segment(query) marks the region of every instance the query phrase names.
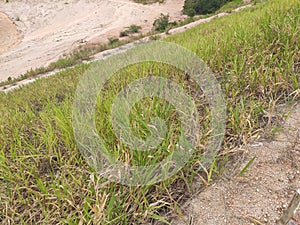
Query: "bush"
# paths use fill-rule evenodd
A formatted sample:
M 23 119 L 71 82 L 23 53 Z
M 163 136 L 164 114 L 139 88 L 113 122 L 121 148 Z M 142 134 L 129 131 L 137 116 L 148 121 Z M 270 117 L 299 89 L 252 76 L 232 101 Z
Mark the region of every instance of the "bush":
M 132 25 L 128 28 L 128 32 L 131 33 L 138 33 L 141 28 L 141 26 L 133 25 Z
M 123 37 L 128 36 L 130 34 L 138 33 L 141 28 L 142 30 L 141 26 L 139 26 L 134 24 L 132 25 L 125 30 L 119 33 L 121 34 L 118 36 Z
M 189 16 L 189 17 L 193 17 L 197 14 L 196 13 L 195 9 L 191 8 L 189 8 L 185 10 L 185 14 Z
M 161 16 L 155 20 L 153 24 L 154 30 L 159 31 L 165 31 L 169 24 L 169 15 L 167 15 L 161 14 Z
M 125 31 L 121 31 L 119 36 L 122 37 L 128 36 L 128 31 L 126 29 Z

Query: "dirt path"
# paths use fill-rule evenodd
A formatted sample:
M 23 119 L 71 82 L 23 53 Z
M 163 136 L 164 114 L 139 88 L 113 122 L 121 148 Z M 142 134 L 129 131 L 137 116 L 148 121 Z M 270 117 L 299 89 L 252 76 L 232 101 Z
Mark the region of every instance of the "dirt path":
M 178 20 L 183 17 L 181 11 L 183 6 L 184 0 L 167 0 L 162 4 L 143 5 L 135 3 L 130 0 L 67 0 L 63 1 L 59 0 L 10 0 L 8 4 L 0 0 L 0 11 L 7 14 L 23 33 L 24 37 L 20 43 L 16 46 L 14 39 L 20 36 L 14 36 L 0 35 L 7 40 L 6 45 L 11 47 L 6 49 L 2 48 L 2 54 L 0 54 L 0 81 L 4 81 L 9 77 L 17 77 L 29 70 L 43 66 L 47 66 L 51 62 L 55 61 L 69 49 L 78 44 L 82 39 L 91 42 L 98 42 L 107 41 L 107 37 L 118 36 L 120 31 L 133 24 L 139 25 L 143 27 L 143 32 L 149 31 L 152 27 L 153 21 L 162 13 L 169 14 L 172 20 Z M 6 31 L 6 27 L 0 29 Z M 9 20 L 7 23 L 12 24 Z
M 221 225 L 226 224 L 230 225 L 269 224 L 280 224 L 276 221 L 282 216 L 283 212 L 289 204 L 295 192 L 300 186 L 300 104 L 298 104 L 284 124 L 283 129 L 272 142 L 253 143 L 245 148 L 245 153 L 242 158 L 236 162 L 237 168 L 226 175 L 221 179 L 196 196 L 183 207 L 184 216 L 173 221 L 172 225 L 183 225 L 187 224 L 192 225 L 202 225 L 206 224 Z M 246 174 L 247 177 L 236 176 L 242 169 L 255 155 L 256 158 Z M 299 208 L 294 217 L 295 225 L 300 224 L 300 210 Z

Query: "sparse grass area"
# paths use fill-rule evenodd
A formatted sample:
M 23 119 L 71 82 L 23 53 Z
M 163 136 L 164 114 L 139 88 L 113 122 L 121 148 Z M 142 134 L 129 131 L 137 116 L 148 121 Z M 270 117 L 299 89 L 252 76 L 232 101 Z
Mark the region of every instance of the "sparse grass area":
M 1 87 L 21 81 L 28 78 L 35 77 L 41 74 L 53 71 L 57 69 L 62 69 L 74 66 L 79 64 L 85 61 L 90 60 L 90 57 L 97 53 L 110 49 L 120 46 L 125 44 L 139 39 L 143 37 L 143 35 L 138 36 L 133 36 L 128 39 L 124 40 L 119 40 L 116 38 L 109 38 L 107 44 L 93 44 L 85 46 L 84 45 L 80 47 L 75 51 L 68 55 L 56 61 L 51 63 L 46 67 L 40 67 L 36 69 L 28 71 L 27 73 L 21 75 L 20 77 L 14 78 L 9 77 L 7 81 L 0 82 L 0 87 Z
M 42 79 L 8 94 L 0 93 L 0 222 L 4 224 L 153 224 L 167 220 L 165 213 L 171 211 L 179 212 L 178 206 L 190 193 L 191 184 L 195 176 L 201 176 L 208 182 L 221 175 L 223 170 L 222 163 L 214 163 L 207 173 L 199 173 L 202 148 L 179 173 L 168 180 L 151 186 L 139 187 L 129 187 L 111 182 L 96 174 L 84 161 L 75 143 L 72 127 L 72 102 L 77 83 L 89 65 L 81 64 L 46 79 Z M 226 97 L 227 110 L 227 121 L 226 136 L 222 148 L 222 153 L 215 162 L 223 162 L 228 155 L 227 151 L 246 142 L 257 135 L 268 135 L 276 121 L 276 104 L 284 102 L 299 101 L 299 63 L 300 59 L 299 28 L 300 3 L 296 0 L 270 0 L 238 13 L 216 19 L 209 23 L 202 24 L 181 34 L 170 36 L 165 40 L 179 44 L 193 51 L 213 69 Z M 111 148 L 120 158 L 132 163 L 145 163 L 146 155 L 131 155 L 118 143 L 110 124 L 109 114 L 112 101 L 122 86 L 137 78 L 150 75 L 167 77 L 181 84 L 187 92 L 192 94 L 195 87 L 192 80 L 187 79 L 185 74 L 172 67 L 155 63 L 144 63 L 131 66 L 119 72 L 107 83 L 105 91 L 100 94 L 99 101 L 103 107 L 97 109 L 96 121 L 99 134 L 103 136 Z M 145 123 L 150 116 L 160 116 L 165 119 L 170 129 L 166 141 L 159 150 L 160 155 L 167 154 L 169 143 L 171 150 L 178 135 L 176 114 L 169 104 L 158 99 L 146 99 L 135 106 L 131 116 L 138 136 L 148 135 Z M 203 116 L 202 125 L 202 145 L 207 139 L 207 125 L 210 115 L 205 113 L 206 105 L 204 99 L 199 98 L 197 107 Z
M 116 46 L 110 46 L 107 44 L 98 44 L 96 45 L 88 46 L 86 47 L 84 46 L 73 52 L 67 56 L 49 64 L 49 66 L 45 67 L 41 67 L 36 69 L 32 69 L 26 73 L 21 75 L 20 77 L 12 79 L 12 78 L 8 79 L 7 81 L 1 82 L 0 81 L 0 86 L 4 86 L 10 84 L 12 84 L 25 79 L 28 78 L 37 76 L 44 73 L 52 71 L 56 69 L 61 69 L 73 66 L 82 62 L 85 60 L 89 60 L 91 56 L 97 53 Z M 122 44 L 124 43 L 123 41 Z
M 142 28 L 142 27 L 134 24 L 132 25 L 125 30 L 121 31 L 119 36 L 122 37 L 129 36 L 127 35 L 134 34 L 139 33 L 139 32 Z

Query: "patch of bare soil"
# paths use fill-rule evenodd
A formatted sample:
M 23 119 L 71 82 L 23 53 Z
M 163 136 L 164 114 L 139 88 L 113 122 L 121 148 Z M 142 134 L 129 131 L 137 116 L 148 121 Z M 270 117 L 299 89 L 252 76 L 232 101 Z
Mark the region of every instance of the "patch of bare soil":
M 197 225 L 208 224 L 219 225 L 228 224 L 232 225 L 251 224 L 280 224 L 278 221 L 290 203 L 296 190 L 300 188 L 300 104 L 298 104 L 285 122 L 282 131 L 280 131 L 274 141 L 270 142 L 253 143 L 246 147 L 246 151 L 242 159 L 237 159 L 236 165 L 239 165 L 230 174 L 226 174 L 223 178 L 207 188 L 185 204 L 182 208 L 183 212 L 183 216 L 176 218 L 171 224 L 177 225 L 192 224 Z M 239 173 L 253 157 L 256 157 L 253 163 L 249 168 L 244 177 L 238 176 Z M 300 208 L 294 215 L 295 225 L 300 224 Z
M 17 29 L 17 27 L 14 22 L 10 20 L 8 16 L 5 14 L 0 12 L 0 55 L 8 51 L 19 43 L 21 43 L 20 42 L 22 38 L 22 32 Z
M 0 57 L 0 81 L 4 81 L 9 77 L 17 77 L 31 69 L 49 65 L 49 63 L 57 60 L 66 52 L 83 41 L 90 42 L 101 42 L 106 41 L 110 37 L 118 37 L 120 32 L 130 25 L 135 24 L 142 27 L 144 32 L 150 31 L 154 20 L 159 17 L 161 13 L 170 15 L 170 20 L 180 20 L 183 16 L 181 11 L 183 6 L 184 0 L 166 0 L 163 4 L 158 3 L 146 5 L 135 3 L 131 0 L 36 0 L 9 0 L 9 2 L 0 1 L 0 12 L 6 13 L 19 27 L 20 21 L 26 28 L 22 42 L 10 49 L 3 50 L 3 54 Z

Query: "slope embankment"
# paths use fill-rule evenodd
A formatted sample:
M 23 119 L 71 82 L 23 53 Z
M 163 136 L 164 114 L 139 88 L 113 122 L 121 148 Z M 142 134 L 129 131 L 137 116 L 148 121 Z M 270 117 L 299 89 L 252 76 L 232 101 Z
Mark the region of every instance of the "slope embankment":
M 92 0 L 88 1 L 82 0 L 69 0 L 65 1 L 57 0 L 52 1 L 46 0 L 34 0 L 30 1 L 16 0 L 12 0 L 7 3 L 0 1 L 0 12 L 6 13 L 12 21 L 7 20 L 6 24 L 11 28 L 1 26 L 0 30 L 12 30 L 9 34 L 0 34 L 3 38 L 7 39 L 9 43 L 3 41 L 3 46 L 10 46 L 3 48 L 0 57 L 0 81 L 4 81 L 9 77 L 15 78 L 25 73 L 29 70 L 49 65 L 52 62 L 57 60 L 67 52 L 82 41 L 93 42 L 101 42 L 106 41 L 110 37 L 118 37 L 120 32 L 133 24 L 143 27 L 142 32 L 146 32 L 151 30 L 153 21 L 162 13 L 169 14 L 172 20 L 180 20 L 183 16 L 181 12 L 183 6 L 184 0 L 168 0 L 161 4 L 157 3 L 149 5 L 144 5 L 133 2 L 129 0 Z M 24 30 L 25 27 L 24 37 L 20 43 L 20 35 L 15 29 L 20 29 Z M 13 21 L 18 27 L 13 26 Z

